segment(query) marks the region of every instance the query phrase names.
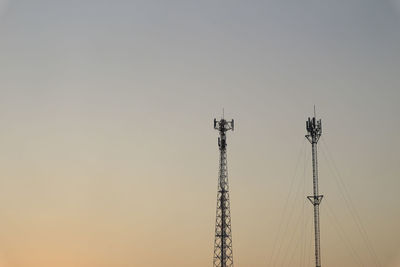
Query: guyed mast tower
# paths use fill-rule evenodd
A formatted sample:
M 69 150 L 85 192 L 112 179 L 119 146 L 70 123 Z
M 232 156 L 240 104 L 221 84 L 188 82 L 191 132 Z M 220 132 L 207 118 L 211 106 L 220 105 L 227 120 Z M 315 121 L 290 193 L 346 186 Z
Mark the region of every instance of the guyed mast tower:
M 313 205 L 314 209 L 314 220 L 315 242 L 315 257 L 316 267 L 321 267 L 321 260 L 320 237 L 320 227 L 319 208 L 323 195 L 319 195 L 318 184 L 318 174 L 317 151 L 317 144 L 322 133 L 322 124 L 321 120 L 317 120 L 315 113 L 315 106 L 314 109 L 314 117 L 310 118 L 306 121 L 306 125 L 307 135 L 305 136 L 312 145 L 312 157 L 313 179 L 313 195 L 307 197 Z
M 213 267 L 233 267 L 232 235 L 231 228 L 230 203 L 229 194 L 228 174 L 227 169 L 227 151 L 226 132 L 230 130 L 234 131 L 234 120 L 228 121 L 223 118 L 218 121 L 214 118 L 214 129 L 218 130 L 219 132 L 218 144 L 220 153 L 219 164 L 219 174 L 218 183 L 217 202 L 215 231 L 214 254 L 213 259 Z

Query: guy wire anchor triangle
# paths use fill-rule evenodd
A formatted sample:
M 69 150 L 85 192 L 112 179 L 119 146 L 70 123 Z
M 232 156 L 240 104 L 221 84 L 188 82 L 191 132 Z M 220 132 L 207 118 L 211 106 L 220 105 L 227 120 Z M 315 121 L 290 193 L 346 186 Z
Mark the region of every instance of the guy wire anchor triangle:
M 324 195 L 320 195 L 316 196 L 307 196 L 307 199 L 314 205 L 319 205 L 321 203 L 323 196 Z

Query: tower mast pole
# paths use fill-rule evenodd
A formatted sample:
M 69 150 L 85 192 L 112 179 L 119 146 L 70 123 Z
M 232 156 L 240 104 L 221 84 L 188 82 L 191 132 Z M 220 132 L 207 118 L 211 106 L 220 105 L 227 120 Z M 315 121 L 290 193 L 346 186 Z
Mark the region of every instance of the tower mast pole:
M 306 125 L 307 135 L 305 136 L 312 145 L 312 157 L 313 179 L 313 196 L 309 196 L 307 197 L 314 206 L 314 220 L 315 242 L 315 257 L 316 267 L 321 267 L 321 260 L 320 237 L 320 227 L 319 208 L 323 195 L 319 195 L 318 182 L 318 173 L 317 150 L 317 144 L 322 133 L 322 124 L 321 120 L 316 121 L 315 108 L 314 106 L 314 117 L 310 118 L 306 121 Z
M 230 206 L 229 195 L 229 187 L 227 169 L 227 154 L 226 149 L 227 145 L 226 140 L 226 132 L 230 130 L 234 131 L 234 120 L 228 121 L 223 118 L 218 121 L 214 118 L 214 129 L 218 130 L 219 132 L 218 144 L 220 153 L 219 166 L 219 175 L 218 182 L 217 203 L 216 217 L 215 232 L 214 253 L 213 264 L 214 267 L 233 267 L 232 239 L 231 228 Z

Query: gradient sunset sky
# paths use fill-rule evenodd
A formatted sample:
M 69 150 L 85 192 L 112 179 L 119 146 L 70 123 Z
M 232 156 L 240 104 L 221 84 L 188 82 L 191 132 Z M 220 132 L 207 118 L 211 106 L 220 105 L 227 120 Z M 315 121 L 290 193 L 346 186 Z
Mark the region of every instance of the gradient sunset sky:
M 310 146 L 305 139 L 305 119 L 313 114 L 313 105 L 317 105 L 317 116 L 323 120 L 323 139 L 320 144 L 320 192 L 325 195 L 321 205 L 322 263 L 323 267 L 374 267 L 378 258 L 381 267 L 400 267 L 400 0 L 273 0 L 269 1 L 205 0 L 122 1 L 84 0 L 0 0 L 0 267 L 197 267 L 212 266 L 218 163 L 217 133 L 212 126 L 213 117 L 220 118 L 225 107 L 225 118 L 235 118 L 235 132 L 228 134 L 228 161 L 231 202 L 234 260 L 236 267 L 262 267 L 313 266 L 312 233 L 312 206 L 304 197 L 312 192 Z M 373 247 L 372 252 L 349 210 L 343 195 L 349 195 Z

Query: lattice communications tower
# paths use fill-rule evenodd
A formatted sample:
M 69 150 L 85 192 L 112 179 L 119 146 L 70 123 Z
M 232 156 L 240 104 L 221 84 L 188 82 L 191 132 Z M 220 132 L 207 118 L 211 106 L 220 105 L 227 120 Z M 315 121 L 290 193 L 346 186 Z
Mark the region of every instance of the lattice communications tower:
M 228 174 L 227 169 L 226 132 L 230 130 L 234 131 L 234 120 L 228 121 L 223 118 L 218 121 L 214 118 L 214 129 L 218 130 L 219 132 L 218 144 L 220 153 L 219 166 L 218 191 L 217 196 L 217 207 L 216 214 L 215 235 L 214 250 L 213 265 L 215 267 L 233 267 L 232 235 L 231 228 L 230 203 L 229 194 Z
M 316 120 L 315 109 L 314 107 L 314 117 L 310 118 L 306 121 L 306 125 L 307 135 L 305 136 L 312 145 L 312 156 L 313 178 L 313 196 L 309 196 L 307 197 L 314 206 L 314 219 L 315 241 L 315 255 L 316 267 L 321 267 L 320 234 L 319 206 L 324 195 L 319 195 L 318 186 L 318 174 L 317 151 L 317 144 L 322 133 L 322 125 L 321 120 Z

